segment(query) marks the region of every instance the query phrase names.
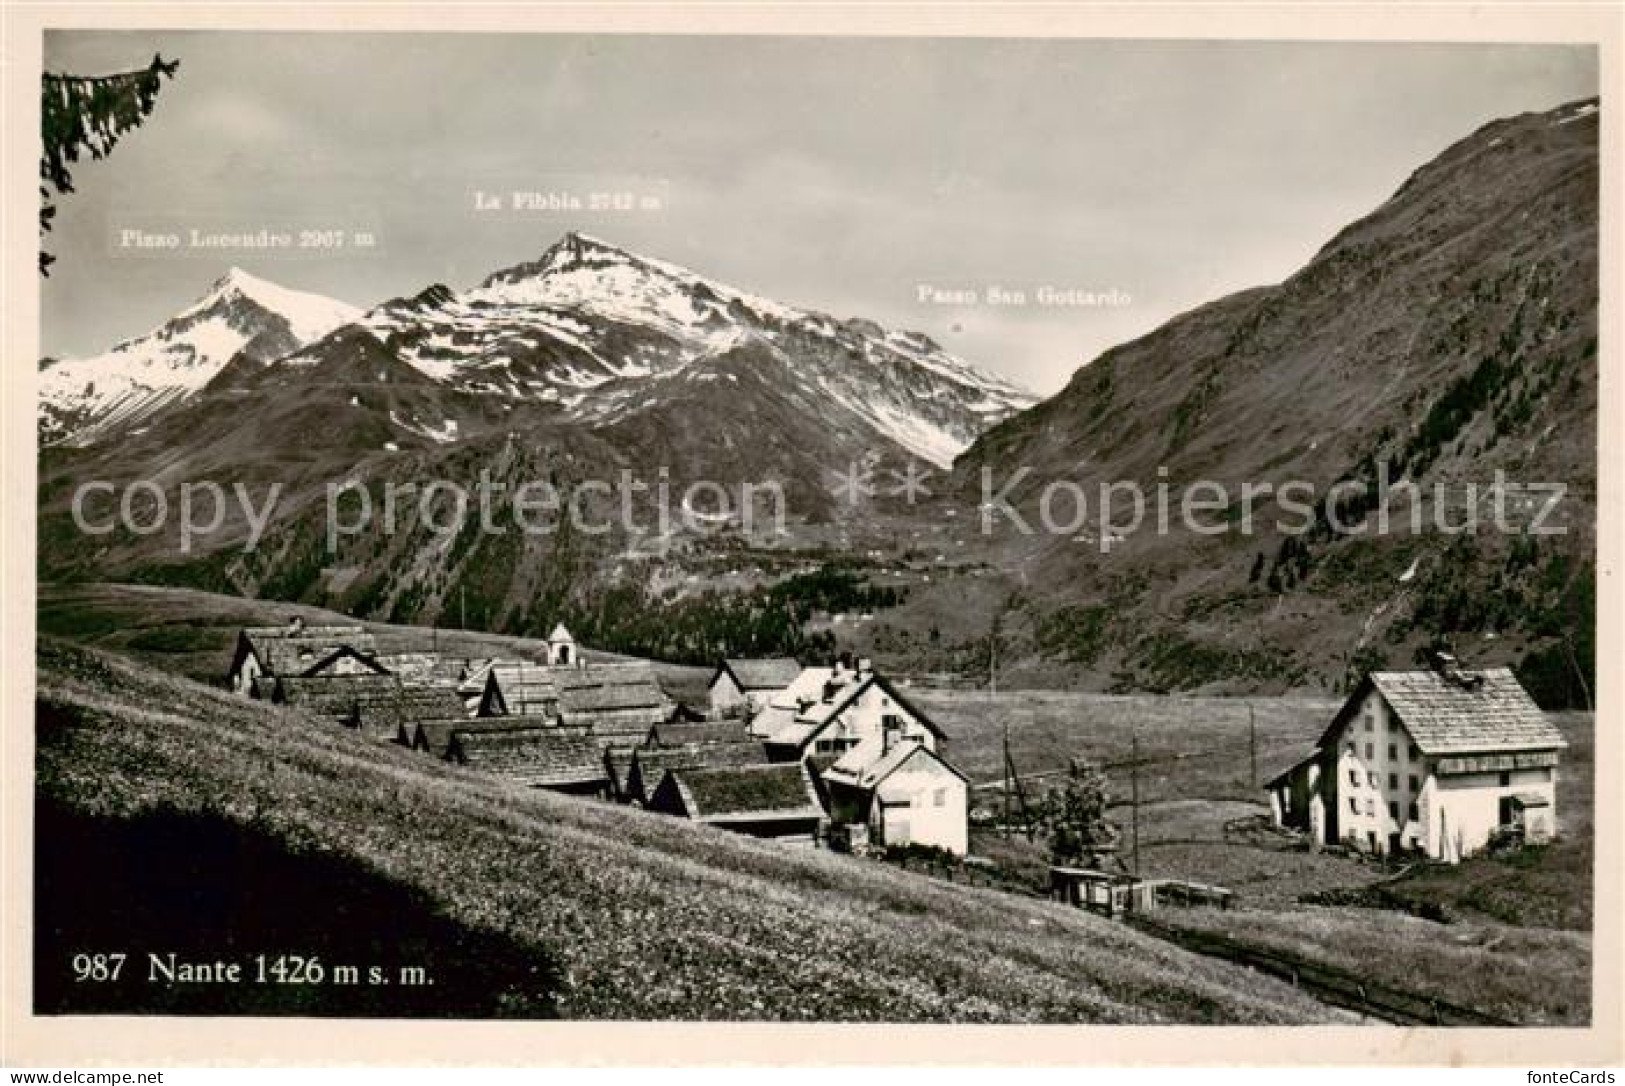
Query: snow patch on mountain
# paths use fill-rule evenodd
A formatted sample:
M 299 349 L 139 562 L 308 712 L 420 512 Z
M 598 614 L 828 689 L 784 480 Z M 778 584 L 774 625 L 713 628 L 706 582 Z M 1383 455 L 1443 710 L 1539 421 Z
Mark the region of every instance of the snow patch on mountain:
M 355 321 L 362 316 L 363 310 L 333 298 L 287 288 L 233 267 L 217 282 L 209 295 L 176 319 L 184 319 L 193 313 L 206 311 L 211 304 L 224 297 L 238 296 L 252 301 L 262 309 L 278 316 L 287 322 L 294 337 L 302 344 L 308 344 L 341 326 Z
M 579 421 L 618 420 L 662 404 L 660 389 L 671 378 L 717 383 L 719 375 L 690 368 L 755 343 L 786 366 L 773 380 L 790 382 L 811 410 L 847 411 L 915 455 L 944 467 L 986 427 L 1036 401 L 1031 394 L 956 357 L 919 332 L 889 330 L 866 320 L 844 320 L 778 303 L 700 275 L 679 265 L 631 253 L 587 235 L 572 232 L 532 261 L 493 274 L 477 287 L 457 294 L 440 286 L 369 312 L 365 324 L 404 359 L 434 381 L 516 397 L 556 399 Z

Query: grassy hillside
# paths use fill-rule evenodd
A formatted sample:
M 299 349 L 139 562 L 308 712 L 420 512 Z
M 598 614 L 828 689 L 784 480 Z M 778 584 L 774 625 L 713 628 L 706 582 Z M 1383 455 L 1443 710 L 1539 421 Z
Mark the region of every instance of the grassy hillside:
M 1342 231 L 1286 281 L 1213 301 L 1089 362 L 1057 396 L 990 429 L 954 464 L 959 499 L 980 502 L 1010 484 L 1010 503 L 1036 528 L 1046 487 L 1075 485 L 1091 504 L 1077 528 L 1027 535 L 1004 520 L 984 558 L 1016 576 L 1001 656 L 1008 670 L 1054 660 L 1104 690 L 1260 692 L 1336 690 L 1351 671 L 1410 664 L 1416 649 L 1441 636 L 1453 639 L 1463 660 L 1513 665 L 1544 706 L 1587 708 L 1592 680 L 1596 486 L 1599 117 L 1595 102 L 1497 120 L 1446 149 L 1371 213 Z M 1511 483 L 1509 525 L 1534 527 L 1536 482 L 1563 482 L 1568 490 L 1546 524 L 1566 536 L 1496 532 L 1486 493 L 1500 470 Z M 1102 550 L 1103 486 L 1134 482 L 1149 509 L 1140 529 Z M 1292 484 L 1319 504 L 1312 518 L 1288 507 L 1282 491 Z M 1389 532 L 1373 521 L 1349 533 L 1377 508 L 1380 488 L 1393 500 Z M 1218 505 L 1187 526 L 1178 513 L 1182 495 Z M 1169 531 L 1156 531 L 1159 484 L 1171 493 Z M 1467 520 L 1468 484 L 1478 486 L 1477 531 L 1457 531 Z M 1060 488 L 1055 520 L 1067 525 L 1075 505 Z M 1111 524 L 1128 525 L 1130 501 L 1119 492 Z M 1417 483 L 1417 492 L 1382 487 L 1382 480 Z M 1412 493 L 1426 515 L 1411 529 Z M 953 607 L 957 584 L 935 588 Z
M 37 962 L 40 1009 L 164 1009 L 194 1012 L 453 1014 L 532 1017 L 1114 1022 L 1311 1022 L 1338 1016 L 1286 986 L 1176 949 L 1072 909 L 928 880 L 836 854 L 795 852 L 627 809 L 509 788 L 282 709 L 259 705 L 114 655 L 43 638 L 39 655 L 37 802 L 41 831 Z M 71 950 L 176 951 L 212 958 L 317 953 L 329 964 L 425 968 L 435 990 L 327 984 L 156 988 L 129 972 L 117 985 L 74 985 L 66 974 Z

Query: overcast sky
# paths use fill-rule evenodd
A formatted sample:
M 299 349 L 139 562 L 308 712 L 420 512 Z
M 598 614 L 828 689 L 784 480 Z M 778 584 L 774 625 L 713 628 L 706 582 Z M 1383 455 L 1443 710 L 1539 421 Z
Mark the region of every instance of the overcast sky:
M 1384 201 L 1414 168 L 1490 119 L 1597 94 L 1596 54 L 1588 47 L 1067 41 L 185 33 L 54 31 L 46 40 L 46 69 L 88 74 L 140 67 L 157 51 L 182 62 L 151 118 L 105 161 L 80 163 L 47 245 L 59 259 L 44 287 L 43 342 L 47 354 L 88 355 L 163 322 L 234 263 L 268 279 L 365 306 L 440 281 L 458 289 L 535 255 L 574 228 L 787 303 L 924 331 L 955 352 L 1045 393 L 1103 350 L 1231 290 L 1284 279 L 1343 225 Z M 248 251 L 150 255 L 115 246 L 123 228 L 187 231 L 328 228 L 372 233 L 372 249 L 277 255 Z M 634 211 L 474 211 L 472 193 L 518 190 L 576 196 L 625 191 L 660 203 Z M 920 301 L 921 288 L 1026 290 L 1027 306 L 944 305 Z M 1034 293 L 1039 286 L 1118 294 L 1118 306 L 1041 307 Z

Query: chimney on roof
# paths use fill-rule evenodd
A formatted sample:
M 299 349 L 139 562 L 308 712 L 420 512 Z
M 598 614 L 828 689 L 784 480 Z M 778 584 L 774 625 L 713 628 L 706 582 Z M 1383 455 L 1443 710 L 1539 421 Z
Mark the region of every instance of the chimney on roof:
M 1463 672 L 1456 657 L 1452 653 L 1440 650 L 1430 650 L 1428 654 L 1429 663 L 1433 670 L 1448 683 L 1464 690 L 1475 691 L 1482 685 L 1483 676 Z
M 287 629 L 290 636 L 297 635 L 303 631 L 305 624 L 304 620 L 301 616 L 295 615 L 290 621 Z
M 856 670 L 859 675 L 866 675 L 872 671 L 872 660 L 869 658 L 858 658 L 856 666 Z

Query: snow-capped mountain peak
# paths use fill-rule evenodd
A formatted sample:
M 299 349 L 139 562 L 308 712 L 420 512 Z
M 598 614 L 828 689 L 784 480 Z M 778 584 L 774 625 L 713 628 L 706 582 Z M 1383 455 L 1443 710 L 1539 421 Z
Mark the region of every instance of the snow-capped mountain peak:
M 462 387 L 545 399 L 596 425 L 617 422 L 663 401 L 657 390 L 629 388 L 626 383 L 688 377 L 745 344 L 756 343 L 784 363 L 774 377 L 820 411 L 855 417 L 878 436 L 943 467 L 984 428 L 1034 401 L 1030 393 L 964 362 L 919 333 L 888 330 L 866 319 L 842 320 L 754 295 L 676 264 L 638 254 L 589 235 L 571 231 L 532 260 L 497 272 L 461 294 L 435 289 L 386 304 L 368 314 L 365 324 L 408 362 L 433 379 Z
M 84 443 L 132 425 L 197 393 L 241 352 L 269 362 L 361 317 L 361 310 L 333 299 L 283 287 L 234 267 L 214 282 L 198 300 L 146 334 L 122 342 L 98 356 L 56 361 L 40 370 L 40 426 L 42 442 Z
M 459 394 L 545 407 L 590 427 L 647 430 L 658 416 L 681 430 L 697 386 L 730 390 L 718 406 L 745 419 L 755 411 L 790 410 L 807 425 L 840 437 L 824 442 L 831 457 L 888 448 L 944 466 L 986 428 L 1035 401 L 1029 393 L 952 355 L 926 336 L 783 304 L 584 234 L 569 232 L 532 260 L 496 272 L 472 289 L 459 291 L 437 284 L 360 313 L 342 302 L 282 287 L 234 267 L 224 273 L 200 299 L 152 332 L 92 358 L 42 367 L 42 431 L 48 440 L 93 441 L 126 428 L 204 389 L 237 391 L 269 381 L 384 380 L 383 373 Z M 354 325 L 355 335 L 328 335 L 342 325 Z
M 345 324 L 353 322 L 364 314 L 361 309 L 329 297 L 287 288 L 256 276 L 234 266 L 215 282 L 208 293 L 190 308 L 177 316 L 182 319 L 240 299 L 252 304 L 286 321 L 293 335 L 302 344 L 310 342 Z
M 555 307 L 576 309 L 717 346 L 727 337 L 725 326 L 738 318 L 785 321 L 803 318 L 804 313 L 718 283 L 678 265 L 638 255 L 596 238 L 571 231 L 535 260 L 495 273 L 466 297 L 473 303 Z

